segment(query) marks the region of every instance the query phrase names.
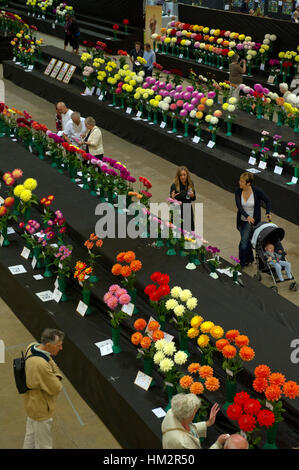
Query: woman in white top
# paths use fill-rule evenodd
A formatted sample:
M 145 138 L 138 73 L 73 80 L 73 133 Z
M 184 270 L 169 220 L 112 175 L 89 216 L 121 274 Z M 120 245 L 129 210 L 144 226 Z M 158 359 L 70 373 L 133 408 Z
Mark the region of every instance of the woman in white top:
M 237 227 L 241 236 L 239 247 L 239 257 L 241 266 L 243 267 L 253 262 L 254 259 L 251 244 L 251 238 L 253 226 L 258 224 L 261 220 L 261 201 L 265 202 L 266 206 L 266 215 L 268 220 L 271 220 L 270 212 L 271 210 L 271 202 L 267 195 L 260 189 L 252 185 L 253 179 L 253 174 L 249 172 L 245 172 L 241 174 L 239 181 L 239 187 L 235 192 L 235 199 L 238 210 L 237 217 Z
M 86 151 L 92 155 L 96 157 L 101 159 L 103 157 L 104 153 L 101 130 L 96 125 L 94 118 L 88 116 L 85 120 L 85 125 L 87 130 L 83 137 L 84 137 L 83 141 L 79 142 L 79 145 L 86 145 Z

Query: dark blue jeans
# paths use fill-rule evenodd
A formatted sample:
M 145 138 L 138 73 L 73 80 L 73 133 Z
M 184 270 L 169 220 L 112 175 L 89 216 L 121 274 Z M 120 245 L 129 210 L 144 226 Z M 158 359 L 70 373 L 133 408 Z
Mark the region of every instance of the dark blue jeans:
M 241 221 L 241 224 L 238 229 L 239 229 L 241 236 L 241 238 L 239 246 L 239 257 L 241 266 L 244 266 L 246 264 L 254 261 L 254 258 L 252 249 L 251 245 L 252 227 L 247 221 Z

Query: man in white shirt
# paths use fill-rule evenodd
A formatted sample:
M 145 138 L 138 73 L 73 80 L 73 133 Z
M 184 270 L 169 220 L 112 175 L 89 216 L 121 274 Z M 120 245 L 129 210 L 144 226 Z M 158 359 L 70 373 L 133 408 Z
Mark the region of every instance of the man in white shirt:
M 58 102 L 56 108 L 57 112 L 61 115 L 62 128 L 62 132 L 58 133 L 58 135 L 62 134 L 64 131 L 67 123 L 71 118 L 71 116 L 73 112 L 72 110 L 66 107 L 65 103 L 61 102 Z
M 71 118 L 67 123 L 63 132 L 64 137 L 67 142 L 75 145 L 79 144 L 77 143 L 82 140 L 82 135 L 86 133 L 85 118 L 81 117 L 79 112 L 74 112 L 71 114 Z

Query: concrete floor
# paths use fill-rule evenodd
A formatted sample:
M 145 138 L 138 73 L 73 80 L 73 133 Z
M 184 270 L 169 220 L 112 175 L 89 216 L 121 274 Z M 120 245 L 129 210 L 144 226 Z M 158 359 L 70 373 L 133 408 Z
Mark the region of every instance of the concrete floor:
M 20 352 L 32 339 L 31 335 L 16 318 L 13 313 L 4 302 L 0 300 L 0 336 L 6 343 L 6 363 L 0 365 L 0 448 L 18 448 L 22 447 L 25 425 L 25 415 L 21 397 L 17 394 L 13 380 L 12 369 L 12 358 L 18 356 Z M 92 411 L 77 393 L 69 382 L 65 378 L 63 391 L 59 396 L 53 431 L 55 448 L 121 448 L 101 421 Z M 220 248 L 222 257 L 228 260 L 231 255 L 238 256 L 239 233 L 236 228 L 236 209 L 234 195 L 192 174 L 197 194 L 197 202 L 202 202 L 204 206 L 204 236 L 211 244 Z M 176 172 L 176 166 L 145 150 L 121 139 L 107 131 L 103 130 L 105 154 L 117 159 L 127 166 L 135 177 L 146 176 L 152 183 L 153 202 L 162 202 L 168 197 L 170 184 Z M 37 121 L 45 124 L 55 130 L 54 111 L 53 105 L 31 93 L 5 80 L 6 103 L 19 109 L 29 111 Z M 299 230 L 297 226 L 273 214 L 273 222 L 284 229 L 286 234 L 284 244 L 292 265 L 294 275 L 299 281 Z M 293 293 L 288 290 L 288 283 L 279 285 L 279 294 L 299 306 L 299 292 Z M 47 43 L 61 47 L 63 41 L 43 35 Z M 255 265 L 245 269 L 248 274 L 255 274 Z M 270 286 L 270 277 L 264 276 L 263 282 Z

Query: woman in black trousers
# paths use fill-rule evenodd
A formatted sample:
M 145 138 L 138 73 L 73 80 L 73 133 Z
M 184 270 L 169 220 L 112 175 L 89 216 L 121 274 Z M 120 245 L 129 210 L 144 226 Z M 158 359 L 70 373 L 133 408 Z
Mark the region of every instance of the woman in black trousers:
M 261 201 L 265 202 L 266 206 L 266 216 L 269 222 L 271 219 L 270 213 L 271 209 L 271 202 L 267 195 L 260 189 L 252 185 L 253 179 L 253 174 L 249 172 L 245 172 L 241 174 L 239 181 L 239 187 L 235 192 L 235 199 L 238 210 L 237 215 L 237 228 L 241 234 L 241 238 L 239 246 L 239 255 L 240 263 L 242 267 L 246 266 L 254 261 L 254 259 L 251 244 L 252 233 L 254 225 L 257 225 L 261 220 Z
M 172 183 L 170 190 L 170 194 L 171 198 L 182 202 L 181 209 L 181 216 L 184 221 L 184 204 L 191 204 L 196 198 L 195 189 L 188 170 L 184 165 L 178 168 L 173 184 Z M 191 231 L 195 230 L 194 229 L 194 220 L 193 211 L 191 205 Z M 187 210 L 185 210 L 185 219 L 187 219 Z M 189 221 L 185 221 L 186 224 Z M 188 230 L 188 227 L 185 229 Z

